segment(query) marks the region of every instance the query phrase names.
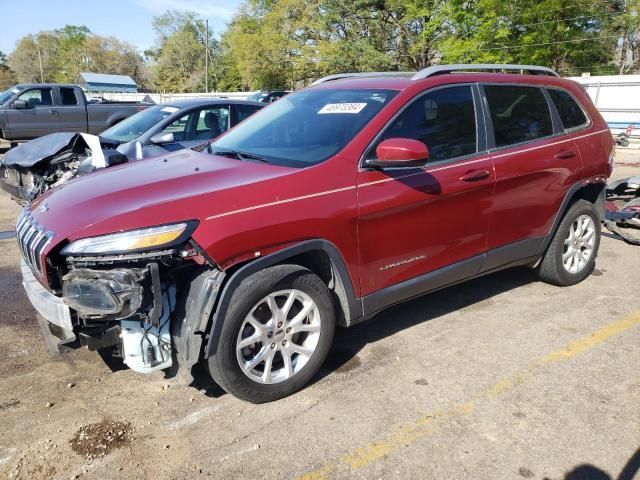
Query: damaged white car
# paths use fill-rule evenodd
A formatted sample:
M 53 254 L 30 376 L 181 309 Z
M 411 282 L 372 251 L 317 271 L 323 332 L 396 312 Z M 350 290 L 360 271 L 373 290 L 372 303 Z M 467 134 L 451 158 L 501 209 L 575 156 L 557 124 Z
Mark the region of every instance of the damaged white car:
M 47 190 L 68 181 L 77 176 L 102 168 L 161 155 L 171 152 L 205 145 L 266 105 L 260 103 L 219 98 L 215 99 L 190 99 L 151 107 L 128 118 L 108 129 L 98 136 L 81 133 L 53 133 L 20 145 L 8 151 L 0 164 L 0 186 L 21 204 L 29 203 Z

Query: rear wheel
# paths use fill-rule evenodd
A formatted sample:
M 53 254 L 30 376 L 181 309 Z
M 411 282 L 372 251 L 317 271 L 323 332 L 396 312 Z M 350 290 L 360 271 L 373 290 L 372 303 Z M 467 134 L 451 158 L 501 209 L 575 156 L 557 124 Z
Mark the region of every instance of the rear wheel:
M 216 382 L 228 392 L 244 400 L 256 403 L 271 401 L 287 396 L 304 387 L 317 372 L 326 358 L 332 341 L 335 327 L 335 314 L 331 296 L 325 284 L 319 277 L 308 270 L 295 265 L 280 265 L 259 272 L 246 279 L 233 295 L 222 329 L 217 353 L 208 359 L 209 371 Z
M 568 210 L 559 226 L 539 267 L 538 274 L 541 280 L 559 286 L 569 286 L 580 282 L 590 275 L 593 271 L 600 242 L 601 230 L 599 217 L 594 205 L 586 200 L 579 200 Z

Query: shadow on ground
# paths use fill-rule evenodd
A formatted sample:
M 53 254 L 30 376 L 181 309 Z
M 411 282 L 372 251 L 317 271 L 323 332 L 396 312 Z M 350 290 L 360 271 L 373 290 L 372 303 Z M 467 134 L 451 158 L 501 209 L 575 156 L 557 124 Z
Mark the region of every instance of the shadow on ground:
M 316 383 L 334 372 L 340 373 L 352 370 L 360 365 L 358 354 L 367 344 L 373 343 L 411 327 L 473 305 L 499 294 L 538 281 L 535 272 L 528 268 L 514 268 L 476 279 L 432 293 L 387 309 L 372 319 L 350 328 L 337 328 L 332 348 L 324 365 L 311 383 Z M 218 397 L 225 393 L 208 375 L 205 368 L 198 364 L 193 372 L 195 381 L 192 386 L 204 391 L 207 396 Z
M 617 477 L 613 477 L 603 470 L 590 464 L 581 464 L 565 475 L 564 480 L 615 480 L 632 480 L 636 478 L 636 474 L 640 471 L 640 447 L 627 462 L 621 472 Z M 550 480 L 545 478 L 544 480 Z

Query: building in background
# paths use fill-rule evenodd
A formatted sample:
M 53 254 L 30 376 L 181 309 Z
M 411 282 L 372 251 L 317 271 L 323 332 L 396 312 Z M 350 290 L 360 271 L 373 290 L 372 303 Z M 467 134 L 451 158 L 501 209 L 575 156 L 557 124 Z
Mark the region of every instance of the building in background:
M 614 135 L 624 132 L 629 126 L 633 126 L 632 137 L 636 138 L 640 137 L 640 75 L 617 75 L 615 76 L 590 76 L 574 77 L 570 79 L 582 84 L 585 88 L 596 106 L 603 116 L 609 127 Z
M 128 93 L 137 93 L 137 84 L 130 76 L 124 75 L 103 74 L 82 72 L 79 76 L 78 83 L 86 92 L 93 93 L 115 92 Z

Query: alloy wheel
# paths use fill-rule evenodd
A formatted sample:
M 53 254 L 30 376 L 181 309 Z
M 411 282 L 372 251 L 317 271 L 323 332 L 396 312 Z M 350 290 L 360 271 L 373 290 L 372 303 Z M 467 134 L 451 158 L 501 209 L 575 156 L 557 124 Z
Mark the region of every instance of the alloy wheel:
M 236 343 L 236 354 L 238 363 L 243 373 L 253 381 L 263 384 L 270 384 L 282 382 L 294 376 L 308 363 L 315 351 L 320 337 L 321 317 L 317 305 L 309 295 L 297 289 L 288 289 L 271 293 L 255 304 L 245 318 L 240 328 Z

